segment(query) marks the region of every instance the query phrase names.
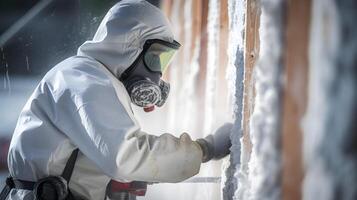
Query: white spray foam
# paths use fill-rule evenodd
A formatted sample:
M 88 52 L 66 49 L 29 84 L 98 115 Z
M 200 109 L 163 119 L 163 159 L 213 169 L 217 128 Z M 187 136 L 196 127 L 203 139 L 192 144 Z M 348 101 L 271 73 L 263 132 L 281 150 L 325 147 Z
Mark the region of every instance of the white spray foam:
M 255 85 L 256 93 L 254 109 L 250 123 L 250 132 L 251 140 L 253 145 L 251 157 L 249 164 L 249 179 L 250 185 L 248 199 L 255 200 L 265 199 L 270 200 L 280 199 L 280 188 L 279 183 L 280 177 L 281 163 L 279 143 L 280 133 L 280 100 L 281 78 L 282 66 L 281 68 L 282 45 L 282 34 L 283 0 L 262 0 L 261 5 L 262 15 L 261 13 L 260 36 L 260 56 L 256 67 L 255 68 L 256 81 Z
M 312 19 L 310 35 L 310 43 L 309 56 L 310 60 L 309 73 L 309 92 L 307 112 L 303 123 L 304 131 L 304 150 L 305 172 L 306 174 L 303 185 L 303 199 L 307 200 L 318 199 L 333 200 L 331 199 L 352 200 L 357 199 L 357 192 L 356 188 L 357 180 L 356 135 L 357 91 L 357 72 L 356 68 L 357 38 L 357 29 L 355 24 L 357 4 L 351 1 L 315 0 L 312 5 Z
M 304 181 L 304 199 L 313 199 L 316 197 L 320 198 L 321 197 L 327 200 L 331 200 L 333 199 L 332 195 L 327 193 L 329 190 L 332 194 L 332 185 L 331 174 L 328 173 L 326 166 L 318 151 L 325 136 L 326 129 L 325 122 L 327 121 L 328 113 L 328 95 L 326 86 L 334 77 L 334 67 L 333 62 L 335 58 L 337 46 L 336 35 L 336 7 L 333 2 L 329 0 L 330 1 L 314 1 L 313 5 L 312 14 L 311 36 L 310 53 L 311 57 L 309 71 L 309 95 L 307 111 L 304 121 L 304 131 L 305 135 L 304 140 L 304 158 L 306 166 L 306 177 Z M 325 28 L 331 28 L 328 35 L 325 35 Z M 330 41 L 321 43 L 322 40 Z M 309 123 L 309 120 L 311 120 L 315 123 Z M 328 23 L 329 27 L 326 27 L 326 23 Z M 314 136 L 309 136 L 312 132 Z
M 242 184 L 238 174 L 236 174 L 240 167 L 241 151 L 241 143 L 240 139 L 242 135 L 242 126 L 241 128 L 242 119 L 243 86 L 244 62 L 244 43 L 243 37 L 244 33 L 245 1 L 239 1 L 229 0 L 228 3 L 229 36 L 228 41 L 228 65 L 226 73 L 226 77 L 228 85 L 231 108 L 234 113 L 235 124 L 231 134 L 232 145 L 231 150 L 229 166 L 225 169 L 224 180 L 222 187 L 222 196 L 224 200 L 228 200 L 233 198 L 235 191 L 238 187 L 238 183 Z M 244 186 L 247 185 L 243 183 Z

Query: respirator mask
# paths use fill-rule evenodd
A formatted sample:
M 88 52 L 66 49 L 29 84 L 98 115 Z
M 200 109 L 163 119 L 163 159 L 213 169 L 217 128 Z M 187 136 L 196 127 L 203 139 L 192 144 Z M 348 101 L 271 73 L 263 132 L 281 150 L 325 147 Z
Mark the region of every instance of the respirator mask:
M 141 53 L 131 66 L 122 74 L 120 79 L 123 83 L 128 92 L 132 102 L 136 105 L 141 107 L 156 106 L 161 107 L 165 102 L 169 94 L 170 88 L 170 84 L 160 79 L 163 73 L 164 73 L 177 50 L 179 49 L 180 45 L 179 43 L 175 41 L 172 43 L 161 40 L 155 39 L 151 40 L 147 40 L 144 45 L 143 50 Z

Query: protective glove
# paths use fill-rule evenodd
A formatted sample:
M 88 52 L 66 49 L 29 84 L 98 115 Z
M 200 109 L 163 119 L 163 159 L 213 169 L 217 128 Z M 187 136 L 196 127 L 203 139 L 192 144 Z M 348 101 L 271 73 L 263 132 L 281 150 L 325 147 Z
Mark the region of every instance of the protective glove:
M 218 160 L 224 157 L 230 153 L 229 149 L 231 146 L 230 134 L 232 129 L 233 125 L 232 123 L 226 123 L 220 127 L 215 131 L 213 135 L 209 135 L 204 138 L 202 138 L 195 141 L 200 145 L 200 146 L 203 152 L 203 157 L 202 162 L 206 162 L 212 159 Z

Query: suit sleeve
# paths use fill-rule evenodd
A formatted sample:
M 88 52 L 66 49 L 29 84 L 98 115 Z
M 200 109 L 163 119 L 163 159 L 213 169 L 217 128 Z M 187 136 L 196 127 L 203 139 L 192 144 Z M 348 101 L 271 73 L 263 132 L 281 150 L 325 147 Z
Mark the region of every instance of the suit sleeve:
M 202 152 L 198 144 L 190 139 L 188 134 L 183 134 L 178 138 L 170 134 L 164 134 L 160 136 L 155 136 L 142 132 L 138 124 L 132 119 L 116 96 L 115 91 L 111 88 L 104 87 L 100 88 L 91 88 L 98 92 L 86 92 L 78 97 L 71 95 L 72 103 L 66 102 L 62 102 L 63 106 L 59 113 L 63 113 L 60 120 L 61 129 L 80 150 L 83 154 L 96 163 L 103 172 L 113 179 L 119 181 L 131 181 L 135 180 L 139 181 L 158 182 L 178 182 L 188 178 L 198 173 L 200 167 L 202 156 Z

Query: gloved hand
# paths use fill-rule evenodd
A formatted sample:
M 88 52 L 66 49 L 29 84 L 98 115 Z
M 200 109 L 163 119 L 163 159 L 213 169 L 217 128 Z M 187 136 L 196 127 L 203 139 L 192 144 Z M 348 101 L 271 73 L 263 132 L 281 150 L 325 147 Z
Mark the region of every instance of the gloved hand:
M 203 152 L 203 157 L 202 162 L 206 162 L 212 159 L 216 159 L 217 160 L 222 158 L 229 154 L 230 152 L 229 147 L 230 149 L 231 145 L 230 135 L 233 124 L 231 123 L 226 123 L 220 127 L 215 131 L 213 135 L 209 135 L 204 138 L 202 138 L 195 141 L 200 145 L 200 146 Z

